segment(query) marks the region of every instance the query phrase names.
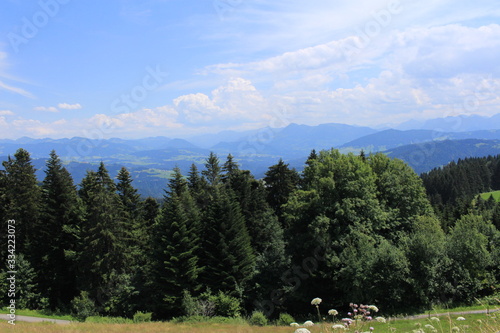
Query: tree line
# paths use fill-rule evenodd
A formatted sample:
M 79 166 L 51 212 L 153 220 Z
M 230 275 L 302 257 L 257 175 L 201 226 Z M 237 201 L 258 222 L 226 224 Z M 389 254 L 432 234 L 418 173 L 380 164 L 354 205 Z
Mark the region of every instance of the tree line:
M 268 168 L 264 179 L 256 179 L 248 170 L 242 170 L 230 154 L 222 163 L 216 154 L 210 153 L 201 172 L 194 163 L 186 176 L 177 167 L 166 184 L 164 199 L 140 198 L 128 169 L 122 168 L 113 179 L 102 162 L 95 170 L 90 170 L 77 186 L 56 153 L 52 152 L 46 164 L 44 180 L 37 180 L 29 152 L 21 148 L 4 163 L 0 175 L 0 216 L 3 230 L 7 231 L 7 220 L 16 220 L 17 298 L 19 307 L 44 308 L 69 312 L 83 301 L 90 303 L 96 315 L 131 316 L 138 311 L 152 312 L 156 319 L 165 319 L 187 315 L 235 315 L 261 310 L 270 318 L 283 313 L 299 314 L 312 311 L 305 301 L 320 296 L 328 306 L 339 308 L 350 302 L 376 304 L 387 313 L 409 312 L 436 304 L 471 303 L 475 298 L 496 294 L 500 279 L 500 232 L 493 213 L 498 205 L 491 201 L 472 200 L 467 208 L 445 215 L 442 202 L 450 201 L 448 182 L 462 182 L 450 167 L 434 171 L 420 178 L 405 162 L 379 154 L 342 154 L 335 149 L 311 153 L 301 174 L 281 160 Z M 477 173 L 466 173 L 475 192 L 491 187 L 491 183 L 477 186 L 475 176 L 486 179 L 482 166 Z M 1 231 L 1 258 L 7 258 L 7 233 Z M 0 283 L 4 291 L 7 268 L 2 267 Z M 10 300 L 3 294 L 4 305 Z M 460 196 L 461 187 L 453 192 Z

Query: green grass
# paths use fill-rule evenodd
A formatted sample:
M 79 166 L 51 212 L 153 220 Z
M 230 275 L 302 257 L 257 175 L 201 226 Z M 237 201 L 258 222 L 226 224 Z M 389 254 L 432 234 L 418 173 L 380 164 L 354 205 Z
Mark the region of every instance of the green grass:
M 147 331 L 152 332 L 182 332 L 199 333 L 246 332 L 250 333 L 283 332 L 293 333 L 294 329 L 288 326 L 270 326 L 261 327 L 251 326 L 241 318 L 230 320 L 226 318 L 214 318 L 208 321 L 192 320 L 174 320 L 170 322 L 163 322 L 134 324 L 131 319 L 99 317 L 92 317 L 85 323 L 75 323 L 70 326 L 51 324 L 33 324 L 18 322 L 17 330 L 29 332 L 35 331 L 48 333 L 55 332 L 125 332 Z M 449 309 L 441 308 L 435 308 L 422 314 L 423 318 L 412 319 L 396 318 L 387 318 L 387 323 L 380 323 L 375 321 L 361 322 L 351 328 L 348 332 L 353 332 L 357 330 L 361 332 L 367 332 L 372 326 L 375 332 L 383 333 L 396 332 L 411 332 L 420 329 L 424 332 L 432 332 L 427 325 L 431 325 L 439 332 L 452 332 L 452 328 L 456 327 L 462 332 L 497 333 L 500 329 L 500 315 L 499 306 L 490 306 L 490 310 L 498 310 L 489 314 L 458 314 L 452 312 L 462 312 L 487 309 L 485 305 L 476 305 L 478 306 L 457 307 Z M 61 315 L 35 310 L 17 310 L 16 314 L 29 316 L 68 320 L 74 320 L 71 316 Z M 329 332 L 336 333 L 332 328 L 332 322 L 318 323 L 309 329 L 311 333 Z M 458 317 L 464 317 L 463 321 L 457 320 Z M 1 310 L 6 314 L 6 307 Z M 337 323 L 341 318 L 337 316 Z
M 481 198 L 485 200 L 488 200 L 490 196 L 494 196 L 493 197 L 496 202 L 500 202 L 500 191 L 495 191 L 491 192 L 488 192 L 480 194 Z
M 16 309 L 16 315 L 27 316 L 37 317 L 42 318 L 46 318 L 64 320 L 68 320 L 72 321 L 77 320 L 71 316 L 72 315 L 57 313 L 59 312 L 53 312 L 46 310 L 38 310 L 20 309 Z M 7 307 L 3 307 L 1 310 L 2 313 L 8 313 Z

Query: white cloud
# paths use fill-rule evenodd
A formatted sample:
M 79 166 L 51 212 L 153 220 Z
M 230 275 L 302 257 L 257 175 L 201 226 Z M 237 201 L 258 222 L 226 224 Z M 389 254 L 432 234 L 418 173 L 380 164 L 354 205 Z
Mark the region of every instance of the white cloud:
M 38 107 L 34 107 L 33 110 L 38 111 L 48 112 L 52 112 L 55 113 L 60 111 L 55 107 L 50 107 L 40 106 L 36 106 Z
M 58 106 L 58 108 L 62 109 L 71 110 L 81 109 L 82 107 L 81 105 L 77 103 L 77 104 L 59 103 Z
M 207 67 L 205 74 L 224 76 L 241 74 L 264 85 L 274 87 L 266 99 L 267 104 L 278 101 L 290 106 L 298 117 L 297 122 L 316 123 L 333 121 L 357 124 L 373 125 L 410 117 L 439 117 L 457 111 L 457 106 L 475 98 L 481 107 L 470 108 L 460 106 L 462 112 L 489 114 L 498 113 L 496 94 L 499 90 L 500 68 L 495 65 L 500 57 L 500 25 L 494 24 L 486 26 L 470 27 L 454 24 L 445 26 L 412 28 L 402 31 L 392 31 L 377 39 L 362 40 L 359 36 L 353 36 L 283 54 L 259 61 L 238 64 L 230 63 Z M 483 98 L 479 100 L 474 96 L 479 92 Z
M 2 89 L 10 92 L 13 93 L 21 95 L 25 97 L 32 98 L 34 98 L 33 94 L 21 88 L 17 87 L 7 84 L 4 82 L 0 81 L 0 89 Z
M 10 110 L 0 110 L 0 116 L 10 116 L 15 115 L 13 114 L 15 113 Z
M 266 100 L 257 90 L 253 85 L 251 81 L 241 78 L 232 78 L 224 85 L 220 86 L 212 91 L 210 96 L 200 93 L 185 95 L 176 98 L 173 102 L 174 106 L 179 113 L 179 121 L 187 123 L 192 126 L 221 125 L 221 124 L 234 126 L 235 124 L 243 122 L 257 122 L 265 119 L 265 114 L 268 110 L 268 104 Z

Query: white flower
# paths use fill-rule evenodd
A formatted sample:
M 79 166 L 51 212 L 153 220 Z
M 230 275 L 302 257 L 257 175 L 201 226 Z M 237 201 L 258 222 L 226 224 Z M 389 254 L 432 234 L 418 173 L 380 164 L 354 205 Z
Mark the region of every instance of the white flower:
M 457 320 L 460 321 L 464 321 L 467 320 L 463 317 L 457 317 L 456 321 Z
M 440 319 L 436 317 L 431 317 L 430 320 L 434 322 L 440 322 Z
M 296 330 L 295 329 L 295 333 L 311 333 L 308 329 L 304 328 L 300 328 Z
M 308 327 L 310 327 L 314 325 L 315 324 L 311 321 L 308 321 L 304 322 L 303 326 Z
M 433 330 L 435 329 L 434 326 L 430 325 L 431 324 L 426 324 L 425 327 L 426 328 Z
M 340 324 L 336 324 L 332 326 L 332 329 L 340 329 L 344 330 L 346 329 L 345 325 Z
M 300 325 L 298 323 L 294 322 L 290 324 L 290 326 L 295 327 L 299 327 Z
M 386 323 L 386 319 L 383 317 L 377 317 L 374 319 L 378 322 L 382 323 Z
M 375 312 L 378 312 L 379 310 L 377 306 L 373 305 L 369 305 L 368 308 L 369 309 Z
M 452 332 L 459 332 L 460 330 L 460 328 L 455 326 L 456 327 L 452 327 L 451 331 L 452 329 Z
M 334 309 L 330 309 L 328 312 L 328 314 L 334 316 L 338 314 L 338 311 Z
M 319 305 L 322 301 L 322 299 L 320 298 L 314 298 L 311 302 L 312 305 Z

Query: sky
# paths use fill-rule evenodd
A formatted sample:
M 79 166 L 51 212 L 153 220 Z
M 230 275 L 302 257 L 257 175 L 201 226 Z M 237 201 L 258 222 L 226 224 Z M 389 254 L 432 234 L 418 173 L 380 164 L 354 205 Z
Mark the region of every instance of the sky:
M 0 138 L 16 139 L 25 136 L 36 138 L 86 137 L 91 138 L 138 138 L 156 136 L 179 137 L 230 130 L 240 131 L 268 127 L 283 127 L 293 123 L 312 125 L 324 123 L 340 123 L 374 127 L 393 126 L 406 121 L 461 115 L 477 115 L 490 116 L 500 111 L 500 7 L 495 0 L 464 1 L 460 0 L 357 0 L 349 1 L 327 0 L 183 0 L 87 0 L 3 0 L 0 5 Z

